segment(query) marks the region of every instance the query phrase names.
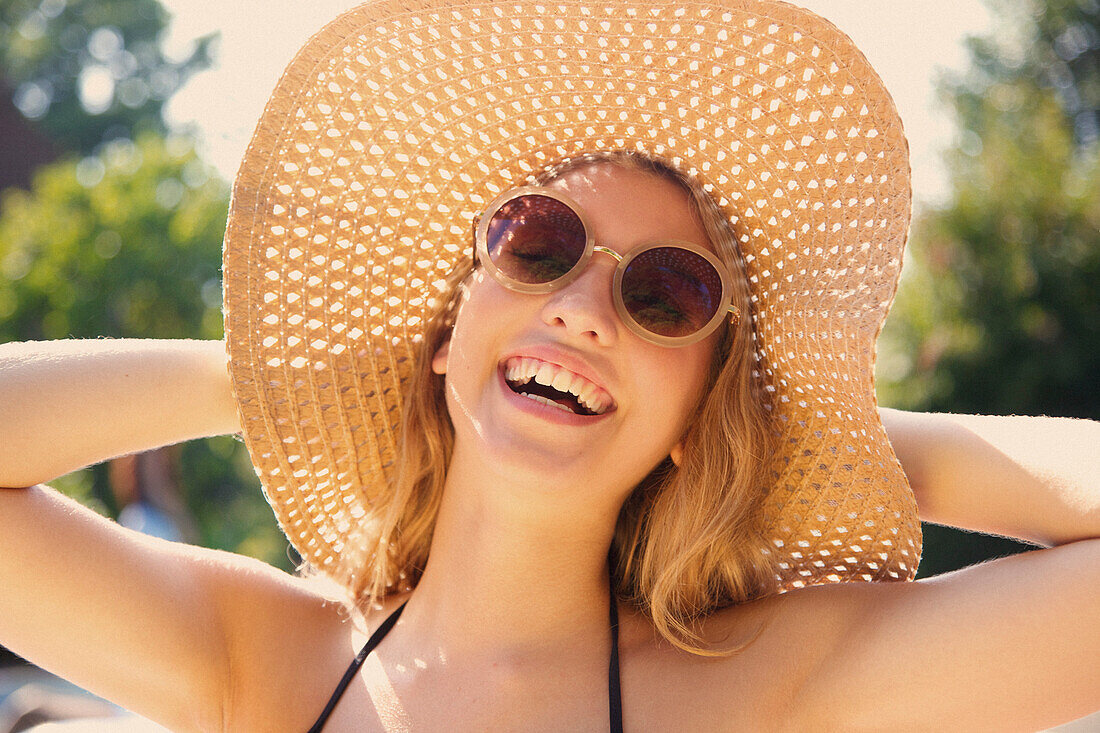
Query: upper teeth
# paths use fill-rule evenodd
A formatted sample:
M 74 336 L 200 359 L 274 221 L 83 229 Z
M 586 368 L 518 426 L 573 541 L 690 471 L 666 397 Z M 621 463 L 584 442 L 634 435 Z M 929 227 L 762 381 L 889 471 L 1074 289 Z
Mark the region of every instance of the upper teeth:
M 601 414 L 611 406 L 612 400 L 609 394 L 601 388 L 583 377 L 554 364 L 527 357 L 514 357 L 507 360 L 504 367 L 505 378 L 514 385 L 526 384 L 532 379 L 539 384 L 550 386 L 559 391 L 569 393 L 577 397 L 579 403 L 594 413 Z

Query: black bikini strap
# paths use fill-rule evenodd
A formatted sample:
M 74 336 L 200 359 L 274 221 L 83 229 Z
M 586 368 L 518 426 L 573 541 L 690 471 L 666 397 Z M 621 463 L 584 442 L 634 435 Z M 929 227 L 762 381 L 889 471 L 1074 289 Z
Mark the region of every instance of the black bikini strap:
M 609 667 L 609 693 L 610 725 L 611 733 L 623 733 L 621 692 L 620 688 L 618 642 L 618 618 L 616 597 L 612 586 L 610 609 L 610 621 L 612 644 Z
M 339 700 L 367 657 L 393 627 L 399 618 L 406 604 L 403 603 L 376 629 L 350 665 L 318 719 L 310 729 L 308 733 L 320 733 Z M 609 614 L 612 642 L 609 666 L 609 709 L 611 733 L 623 733 L 621 695 L 619 673 L 618 630 L 619 625 L 616 600 L 612 590 L 610 597 L 610 609 Z
M 309 730 L 309 733 L 319 733 L 349 684 L 356 674 L 369 654 L 381 641 L 396 623 L 406 605 L 407 601 L 399 606 L 374 632 L 360 651 L 347 670 L 321 714 L 319 718 Z

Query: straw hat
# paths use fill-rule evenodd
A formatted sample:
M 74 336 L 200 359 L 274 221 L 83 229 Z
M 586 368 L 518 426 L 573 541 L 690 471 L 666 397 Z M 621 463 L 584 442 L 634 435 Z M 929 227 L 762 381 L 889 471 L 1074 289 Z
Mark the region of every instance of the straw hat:
M 766 499 L 767 551 L 776 560 L 782 589 L 835 581 L 910 579 L 920 559 L 920 531 L 914 500 L 877 415 L 873 379 L 875 342 L 896 288 L 911 207 L 907 143 L 893 102 L 867 61 L 843 33 L 811 12 L 772 0 L 378 0 L 341 16 L 314 36 L 290 63 L 267 105 L 235 181 L 225 246 L 225 311 L 230 367 L 246 442 L 265 492 L 284 531 L 305 560 L 343 584 L 355 582 L 347 538 L 384 486 L 397 450 L 403 389 L 430 308 L 440 295 L 441 279 L 471 252 L 470 223 L 488 202 L 563 158 L 588 151 L 627 149 L 663 156 L 696 178 L 727 214 L 742 244 L 753 295 L 759 361 L 783 443 Z

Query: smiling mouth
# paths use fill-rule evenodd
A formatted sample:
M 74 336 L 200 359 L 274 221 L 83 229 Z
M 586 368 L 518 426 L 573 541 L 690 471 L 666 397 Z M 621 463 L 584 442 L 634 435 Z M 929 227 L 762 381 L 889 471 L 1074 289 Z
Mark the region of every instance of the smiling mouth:
M 514 393 L 540 403 L 582 416 L 596 416 L 604 414 L 613 407 L 613 401 L 607 392 L 583 377 L 554 364 L 528 357 L 514 357 L 507 360 L 503 366 L 505 382 Z

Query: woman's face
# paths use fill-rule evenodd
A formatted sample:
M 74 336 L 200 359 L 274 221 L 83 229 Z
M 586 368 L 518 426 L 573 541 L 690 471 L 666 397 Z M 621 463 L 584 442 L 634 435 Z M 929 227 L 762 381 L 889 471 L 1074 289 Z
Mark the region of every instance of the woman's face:
M 566 288 L 547 294 L 523 294 L 506 289 L 479 267 L 468 278 L 469 293 L 458 312 L 452 336 L 433 361 L 433 370 L 446 374 L 446 400 L 455 431 L 456 458 L 475 450 L 488 465 L 518 478 L 556 488 L 573 484 L 589 487 L 618 486 L 613 498 L 618 502 L 670 452 L 681 438 L 704 384 L 718 333 L 684 348 L 664 348 L 640 339 L 620 321 L 611 298 L 612 276 L 617 261 L 605 254 L 594 254 L 585 271 Z M 675 184 L 646 173 L 610 164 L 595 164 L 568 173 L 547 186 L 565 192 L 584 212 L 598 244 L 624 254 L 637 246 L 659 240 L 680 240 L 710 248 L 687 195 Z M 540 381 L 581 398 L 564 398 L 535 384 Z

